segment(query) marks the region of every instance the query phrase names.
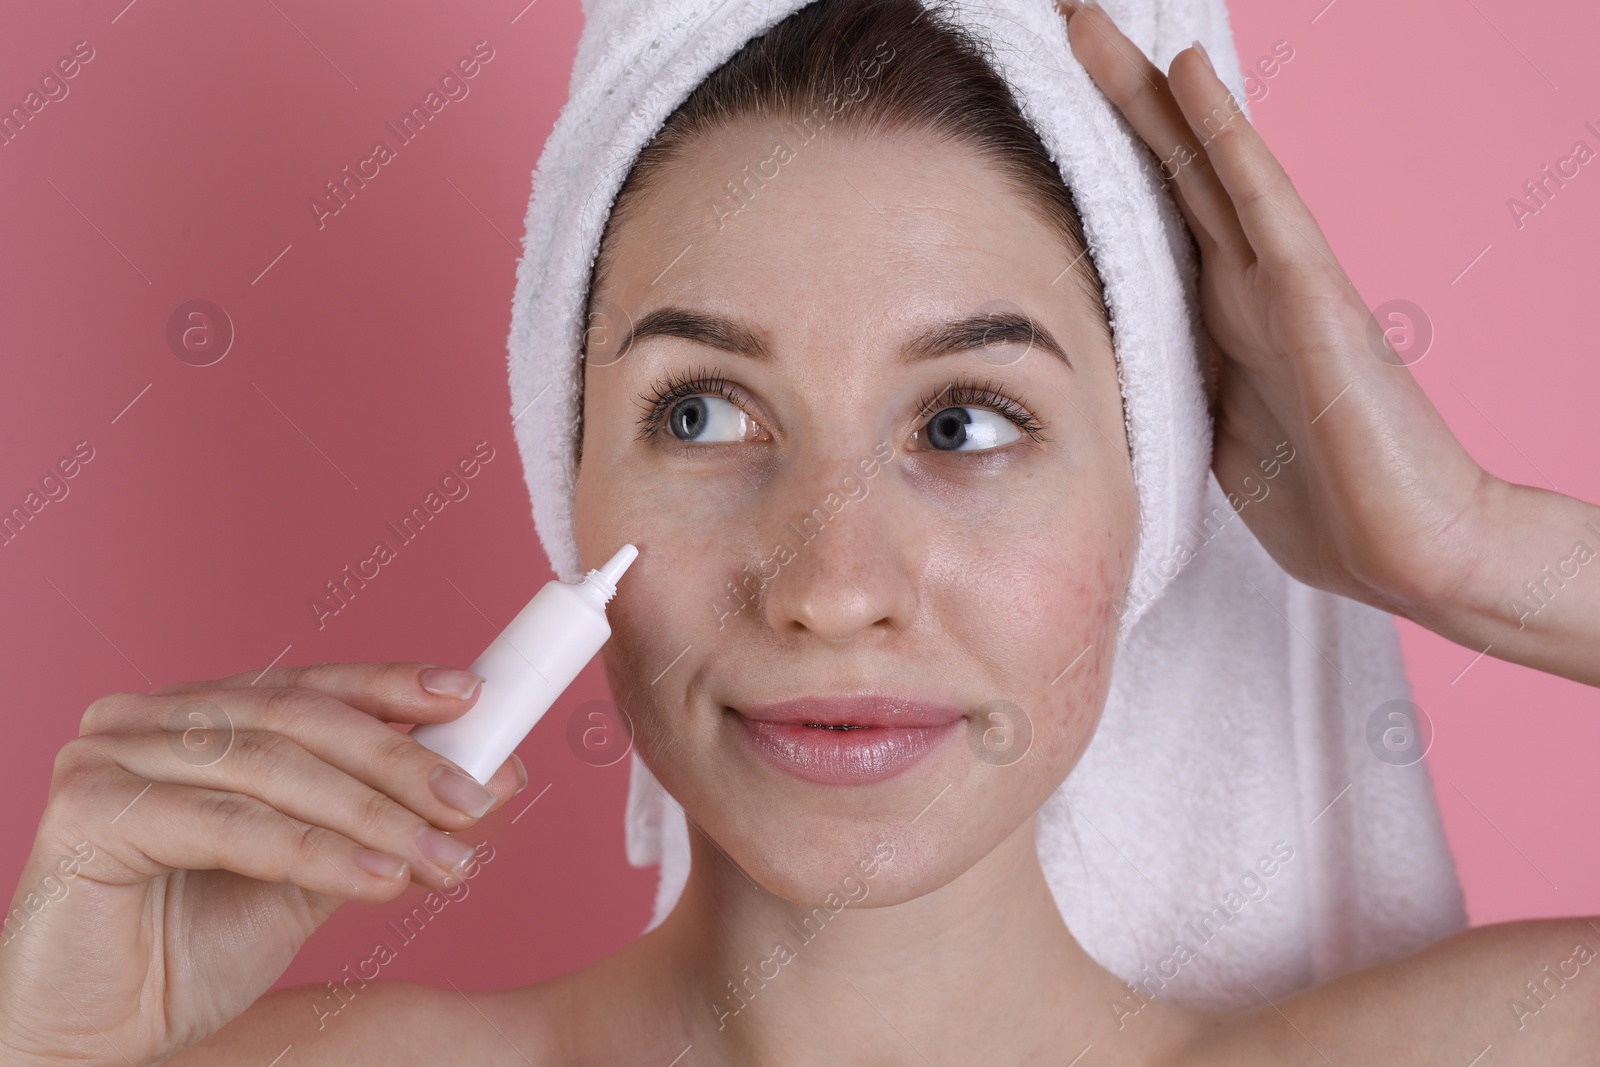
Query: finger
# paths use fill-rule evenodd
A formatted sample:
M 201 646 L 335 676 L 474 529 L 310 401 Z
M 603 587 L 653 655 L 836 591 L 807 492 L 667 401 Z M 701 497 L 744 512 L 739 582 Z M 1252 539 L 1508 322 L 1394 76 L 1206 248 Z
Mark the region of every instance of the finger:
M 180 683 L 153 690 L 151 695 L 170 695 L 210 689 L 307 687 L 317 689 L 383 721 L 416 723 L 449 721 L 460 715 L 476 698 L 480 677 L 470 672 L 427 663 L 393 662 L 389 663 L 329 663 L 269 668 L 263 671 L 251 671 L 218 680 Z
M 1337 267 L 1333 253 L 1308 207 L 1302 202 L 1289 177 L 1244 114 L 1241 106 L 1204 57 L 1191 47 L 1175 57 L 1169 87 L 1187 122 L 1201 138 L 1210 169 L 1226 192 L 1238 224 L 1256 258 L 1269 268 L 1304 261 L 1309 250 Z
M 329 829 L 367 848 L 407 860 L 416 879 L 429 888 L 449 889 L 474 851 L 472 845 L 443 833 L 396 800 L 320 759 L 283 734 L 248 729 L 233 734 L 220 758 L 197 761 L 167 733 L 149 732 L 124 736 L 97 734 L 67 743 L 88 750 L 84 758 L 108 761 L 142 779 L 251 796 L 295 822 Z
M 84 735 L 152 733 L 184 748 L 195 763 L 226 760 L 231 739 L 246 731 L 267 731 L 289 737 L 313 755 L 359 781 L 392 798 L 443 830 L 464 830 L 517 791 L 520 775 L 508 760 L 484 788 L 451 761 L 421 745 L 405 734 L 317 689 L 300 687 L 267 689 L 246 687 L 233 689 L 195 689 L 178 695 L 118 694 L 97 700 L 84 715 Z
M 394 856 L 383 874 L 385 857 L 330 829 L 296 821 L 256 799 L 242 794 L 141 779 L 85 750 L 60 759 L 52 792 L 65 789 L 75 795 L 68 803 L 55 805 L 53 820 L 75 824 L 55 831 L 94 844 L 97 859 L 79 874 L 109 884 L 133 884 L 177 870 L 223 869 L 265 882 L 290 884 L 343 899 L 379 902 L 395 898 L 409 883 L 409 866 Z
M 1205 255 L 1217 250 L 1228 256 L 1247 259 L 1249 246 L 1226 188 L 1217 176 L 1185 113 L 1173 96 L 1166 77 L 1100 9 L 1084 9 L 1072 14 L 1068 25 L 1069 45 L 1099 87 L 1127 118 L 1133 129 L 1161 159 L 1161 177 L 1173 186 L 1179 206 Z
M 185 682 L 157 690 L 151 695 L 192 694 L 215 688 L 305 687 L 321 691 L 384 722 L 421 723 L 454 721 L 477 701 L 483 679 L 473 672 L 430 663 L 388 662 L 384 663 L 328 663 L 282 667 L 246 672 L 212 682 Z M 486 785 L 496 798 L 491 811 L 526 786 L 526 776 L 507 760 Z

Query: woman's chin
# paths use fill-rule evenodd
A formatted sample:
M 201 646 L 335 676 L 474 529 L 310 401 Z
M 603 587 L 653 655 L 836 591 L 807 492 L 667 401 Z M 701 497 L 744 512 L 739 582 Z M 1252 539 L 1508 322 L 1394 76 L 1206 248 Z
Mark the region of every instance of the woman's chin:
M 767 825 L 761 834 L 731 842 L 730 855 L 737 858 L 746 876 L 769 893 L 803 907 L 874 908 L 896 905 L 933 893 L 961 875 L 990 850 L 993 844 L 948 836 L 949 830 L 935 830 L 894 818 L 876 827 L 858 824 L 834 829 L 825 825 Z

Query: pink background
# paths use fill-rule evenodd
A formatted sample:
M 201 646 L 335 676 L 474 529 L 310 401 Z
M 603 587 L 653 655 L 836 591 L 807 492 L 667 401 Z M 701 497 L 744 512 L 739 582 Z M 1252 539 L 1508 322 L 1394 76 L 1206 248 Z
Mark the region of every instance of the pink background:
M 286 663 L 412 659 L 466 665 L 551 573 L 538 545 L 510 428 L 504 366 L 509 304 L 531 170 L 562 102 L 581 18 L 576 0 L 326 5 L 294 0 L 222 6 L 189 0 L 85 0 L 12 9 L 0 34 L 0 106 L 12 107 L 82 39 L 95 54 L 0 156 L 0 318 L 7 384 L 0 392 L 0 506 L 15 504 L 84 439 L 95 456 L 0 554 L 0 596 L 8 618 L 0 664 L 14 683 L 0 756 L 0 882 L 13 887 L 44 804 L 53 758 L 95 696 Z M 1584 3 L 1430 5 L 1233 0 L 1240 57 L 1247 66 L 1285 41 L 1295 55 L 1268 80 L 1253 113 L 1370 306 L 1401 298 L 1424 307 L 1437 336 L 1415 373 L 1474 455 L 1501 476 L 1600 500 L 1592 330 L 1600 181 L 1586 166 L 1537 216 L 1515 225 L 1506 201 L 1599 124 L 1600 74 L 1590 55 L 1600 13 Z M 1600 700 L 1595 691 L 1484 657 L 1401 624 L 1415 697 L 1437 726 L 1431 765 L 1474 922 L 1600 912 L 1600 866 L 1587 835 L 1600 804 Z M 573 707 L 604 694 L 596 662 L 521 750 L 534 787 L 480 827 L 496 858 L 383 975 L 475 990 L 537 981 L 576 968 L 627 943 L 646 922 L 655 872 L 626 866 L 621 829 L 627 762 L 597 770 L 574 759 L 559 734 Z M 421 535 L 320 630 L 306 604 L 483 439 L 496 455 Z M 480 40 L 494 51 L 467 87 L 320 229 L 307 202 L 378 138 Z M 416 888 L 387 908 L 344 907 L 309 943 L 280 984 L 321 983 L 368 954 L 387 917 L 418 902 Z M 237 333 L 224 359 L 200 368 L 176 359 L 165 335 L 174 308 L 196 298 L 221 305 Z

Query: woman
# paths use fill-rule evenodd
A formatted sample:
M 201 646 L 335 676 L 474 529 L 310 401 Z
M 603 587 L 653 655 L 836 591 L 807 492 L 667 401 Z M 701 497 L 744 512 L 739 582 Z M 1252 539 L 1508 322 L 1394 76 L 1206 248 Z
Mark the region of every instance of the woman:
M 587 354 L 575 529 L 583 557 L 600 560 L 624 538 L 650 547 L 611 611 L 615 636 L 603 652 L 611 685 L 639 715 L 638 750 L 699 828 L 690 884 L 666 922 L 610 957 L 554 981 L 484 997 L 373 982 L 362 1010 L 321 1029 L 301 989 L 261 997 L 313 929 L 344 900 L 388 901 L 412 882 L 447 891 L 472 850 L 437 830 L 465 830 L 526 782 L 509 761 L 484 791 L 384 723 L 448 721 L 471 704 L 476 678 L 425 663 L 285 668 L 98 700 L 62 753 L 24 887 L 84 840 L 94 845 L 74 888 L 0 953 L 0 1046 L 14 1064 L 521 1063 L 1314 1063 L 1581 1062 L 1600 1039 L 1596 986 L 1579 978 L 1600 937 L 1587 919 L 1512 923 L 1466 931 L 1413 956 L 1248 1010 L 1204 1013 L 1153 1000 L 1108 1012 L 1129 990 L 1075 941 L 1047 888 L 1033 843 L 1035 812 L 1084 752 L 1102 710 L 1139 524 L 1113 351 L 1088 265 L 1064 296 L 1051 286 L 1079 240 L 1059 200 L 924 127 L 821 140 L 724 231 L 700 213 L 709 182 L 767 148 L 758 125 L 732 116 L 666 150 L 615 207 L 594 282 L 596 303 L 680 310 L 637 317 L 631 338 L 599 338 Z M 1286 438 L 1302 457 L 1281 472 L 1287 488 L 1243 512 L 1253 531 L 1293 576 L 1414 619 L 1461 643 L 1594 685 L 1600 673 L 1581 649 L 1600 635 L 1600 599 L 1578 587 L 1531 618 L 1506 617 L 1504 594 L 1569 545 L 1600 508 L 1494 479 L 1472 463 L 1408 375 L 1390 375 L 1367 347 L 1368 319 L 1303 205 L 1249 125 L 1237 116 L 1175 171 L 1175 192 L 1202 254 L 1205 315 L 1221 359 L 1217 477 L 1231 486 Z M 1070 14 L 1072 49 L 1155 152 L 1168 159 L 1225 91 L 1199 52 L 1183 55 L 1164 78 L 1096 8 Z M 790 560 L 711 649 L 679 652 L 726 546 L 756 538 L 763 516 L 803 510 L 848 471 L 875 484 Z M 196 693 L 225 708 L 238 729 L 236 753 L 203 768 L 172 759 L 170 715 Z M 997 770 L 982 759 L 983 708 L 999 698 L 1025 710 L 1034 733 L 1027 757 Z M 923 331 L 972 293 L 999 291 L 1034 317 L 992 334 Z M 667 277 L 653 267 L 699 239 L 710 246 Z M 1525 1017 L 1503 1009 L 1527 981 L 1545 991 Z M 1055 657 L 1063 642 L 1089 650 L 1071 673 Z M 821 0 L 823 21 L 851 5 Z

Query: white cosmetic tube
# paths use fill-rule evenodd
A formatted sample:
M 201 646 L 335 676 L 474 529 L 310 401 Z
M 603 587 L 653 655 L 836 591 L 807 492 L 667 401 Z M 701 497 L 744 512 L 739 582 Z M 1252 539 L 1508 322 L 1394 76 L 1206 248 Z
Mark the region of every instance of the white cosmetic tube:
M 425 747 L 451 760 L 484 785 L 612 634 L 604 608 L 616 592 L 616 582 L 639 553 L 633 544 L 626 544 L 601 568 L 589 570 L 581 583 L 552 580 L 539 591 L 472 665 L 470 670 L 484 678 L 475 705 L 454 721 L 415 726 L 409 735 Z

